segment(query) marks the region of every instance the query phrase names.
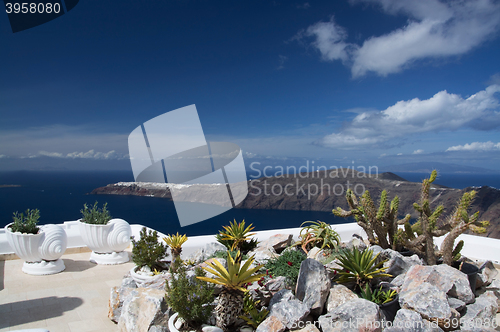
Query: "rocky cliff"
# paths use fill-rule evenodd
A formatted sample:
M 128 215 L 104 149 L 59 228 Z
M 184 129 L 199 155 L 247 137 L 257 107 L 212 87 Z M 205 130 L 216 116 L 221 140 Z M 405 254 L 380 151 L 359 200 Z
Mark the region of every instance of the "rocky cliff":
M 304 173 L 255 179 L 248 181 L 249 195 L 236 207 L 250 209 L 271 209 L 317 211 L 329 211 L 338 206 L 348 209 L 345 197 L 346 189 L 352 189 L 359 197 L 365 190 L 369 190 L 372 197 L 377 202 L 382 190 L 387 190 L 391 200 L 395 195 L 400 196 L 400 215 L 410 213 L 414 218 L 418 217 L 412 205 L 418 200 L 420 192 L 420 183 L 409 182 L 392 173 L 384 173 L 376 175 L 370 175 L 348 169 Z M 431 191 L 432 204 L 436 206 L 442 204 L 445 208 L 444 218 L 451 212 L 462 195 L 464 191 L 476 190 L 478 193 L 470 211 L 480 211 L 480 220 L 489 220 L 491 224 L 485 236 L 500 238 L 500 190 L 485 186 L 478 188 L 455 189 L 433 184 Z M 207 193 L 207 195 L 195 195 L 204 199 L 200 202 L 217 204 L 216 199 L 211 193 L 213 185 L 196 185 L 186 186 L 169 184 L 149 183 L 122 182 L 115 184 L 111 184 L 93 190 L 91 194 L 134 195 L 141 196 L 161 197 L 172 200 L 168 186 L 175 186 L 179 189 L 192 191 L 194 189 Z

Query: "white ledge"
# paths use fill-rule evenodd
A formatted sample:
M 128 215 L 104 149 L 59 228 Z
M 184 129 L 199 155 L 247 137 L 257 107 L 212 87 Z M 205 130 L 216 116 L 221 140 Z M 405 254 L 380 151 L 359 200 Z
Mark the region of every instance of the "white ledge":
M 463 234 L 458 237 L 457 241 L 464 240 L 464 247 L 461 252 L 466 257 L 473 260 L 483 261 L 490 260 L 496 264 L 500 264 L 500 240 L 498 239 Z M 212 242 L 216 242 L 215 235 L 191 236 L 182 247 L 182 256 L 186 257 L 205 245 Z M 85 247 L 79 232 L 78 221 L 67 221 L 62 224 L 58 224 L 66 231 L 68 238 L 68 244 L 67 248 L 76 248 Z M 331 226 L 338 232 L 343 242 L 349 241 L 353 234 L 357 234 L 366 239 L 366 233 L 355 223 L 348 223 L 344 224 L 335 224 Z M 260 242 L 265 240 L 276 234 L 292 234 L 297 241 L 301 228 L 289 228 L 287 229 L 282 229 L 262 231 L 257 231 L 255 237 Z M 7 241 L 4 228 L 0 228 L 0 255 L 12 254 L 13 251 Z M 140 230 L 145 226 L 135 224 L 131 226 L 133 235 L 135 239 L 139 239 Z M 441 245 L 444 237 L 435 238 L 436 245 Z M 159 238 L 163 238 L 167 235 L 158 231 Z

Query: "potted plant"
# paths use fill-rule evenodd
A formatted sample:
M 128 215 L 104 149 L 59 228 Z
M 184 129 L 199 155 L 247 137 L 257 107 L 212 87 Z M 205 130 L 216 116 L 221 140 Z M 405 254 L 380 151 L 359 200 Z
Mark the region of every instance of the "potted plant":
M 49 225 L 37 226 L 39 220 L 40 214 L 38 209 L 29 209 L 24 213 L 14 212 L 13 222 L 5 226 L 5 231 L 9 244 L 17 255 L 25 261 L 23 265 L 22 271 L 28 274 L 35 275 L 44 275 L 57 273 L 63 271 L 65 267 L 64 263 L 60 258 L 66 250 L 67 244 L 67 236 L 64 230 L 60 226 L 54 225 Z
M 244 294 L 245 290 L 244 285 L 260 280 L 266 274 L 254 274 L 263 266 L 261 265 L 251 268 L 254 261 L 254 256 L 251 257 L 241 266 L 241 253 L 238 251 L 236 260 L 228 253 L 227 270 L 221 263 L 216 260 L 207 264 L 203 269 L 215 276 L 213 278 L 198 276 L 197 279 L 224 286 L 219 296 L 219 300 L 215 309 L 216 317 L 216 325 L 225 331 L 231 331 L 239 317 L 243 314 L 244 306 Z
M 386 289 L 382 286 L 372 289 L 370 285 L 366 284 L 364 289 L 362 289 L 358 295 L 360 297 L 375 303 L 379 305 L 379 307 L 387 320 L 392 322 L 394 319 L 398 310 L 400 309 L 398 293 L 394 290 L 390 289 Z
M 107 208 L 106 202 L 100 210 L 96 203 L 90 208 L 84 203 L 84 209 L 81 210 L 82 216 L 80 220 L 80 233 L 84 242 L 92 251 L 90 261 L 97 264 L 111 265 L 116 264 L 121 264 L 129 261 L 128 253 L 124 251 L 129 245 L 132 233 L 130 225 L 124 219 L 112 219 Z
M 214 290 L 214 286 L 197 278 L 191 278 L 187 275 L 185 267 L 177 261 L 176 275 L 168 282 L 166 282 L 166 292 L 165 299 L 168 306 L 175 312 L 170 318 L 168 323 L 170 332 L 185 330 L 193 330 L 200 331 L 202 324 L 207 323 L 212 314 L 213 306 L 211 303 L 215 300 Z M 205 277 L 206 275 L 202 268 L 197 267 L 194 272 L 196 277 Z
M 136 241 L 136 240 L 132 238 L 132 242 L 133 246 L 132 251 L 132 261 L 136 264 L 130 271 L 132 278 L 139 283 L 143 283 L 151 280 L 155 277 L 155 273 L 157 274 L 168 267 L 161 261 L 167 256 L 167 249 L 166 245 L 160 242 L 157 231 L 149 230 L 149 232 L 144 226 L 140 232 L 140 239 Z

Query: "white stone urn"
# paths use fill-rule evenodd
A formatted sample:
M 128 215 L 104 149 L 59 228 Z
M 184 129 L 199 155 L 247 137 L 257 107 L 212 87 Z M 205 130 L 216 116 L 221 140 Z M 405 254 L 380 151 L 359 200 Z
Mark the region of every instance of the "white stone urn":
M 40 226 L 39 234 L 29 234 L 17 232 L 13 232 L 10 228 L 12 222 L 5 227 L 5 233 L 9 244 L 17 256 L 24 260 L 22 271 L 27 274 L 34 275 L 45 275 L 59 273 L 65 269 L 64 262 L 60 258 L 64 253 L 67 247 L 67 235 L 63 228 L 57 225 L 50 224 Z
M 129 261 L 129 255 L 124 250 L 129 246 L 132 233 L 130 225 L 124 219 L 112 219 L 105 225 L 84 223 L 80 221 L 80 233 L 84 242 L 92 251 L 90 258 L 90 261 L 97 264 L 112 265 L 125 263 Z

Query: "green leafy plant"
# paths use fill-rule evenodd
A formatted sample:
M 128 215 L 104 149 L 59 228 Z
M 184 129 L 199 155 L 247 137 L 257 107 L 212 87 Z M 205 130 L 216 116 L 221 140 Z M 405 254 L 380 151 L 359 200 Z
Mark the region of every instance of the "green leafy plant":
M 143 227 L 140 232 L 140 238 L 137 242 L 132 236 L 132 242 L 133 246 L 132 251 L 132 261 L 140 268 L 145 266 L 149 267 L 152 271 L 155 269 L 161 270 L 162 266 L 159 264 L 162 259 L 167 256 L 167 247 L 162 243 L 157 240 L 159 240 L 157 231 L 153 231 L 151 230 L 147 231 L 146 227 Z
M 280 255 L 276 257 L 271 258 L 266 262 L 265 267 L 273 277 L 282 276 L 286 277 L 286 281 L 289 286 L 295 285 L 297 281 L 298 276 L 300 269 L 301 264 L 307 257 L 304 252 L 300 250 L 286 250 Z
M 257 233 L 251 233 L 249 232 L 254 229 L 251 224 L 245 228 L 245 221 L 238 223 L 234 219 L 234 222 L 230 222 L 230 226 L 223 226 L 224 230 L 219 232 L 216 236 L 217 241 L 225 246 L 230 250 L 234 251 L 234 250 L 238 251 L 247 252 L 255 248 L 258 243 L 256 239 L 249 238 Z
M 211 304 L 215 300 L 214 289 L 214 285 L 196 278 L 191 278 L 187 276 L 185 268 L 181 265 L 176 269 L 178 271 L 170 281 L 166 283 L 166 294 L 165 299 L 168 306 L 178 313 L 178 316 L 183 319 L 188 326 L 195 329 L 200 329 L 203 324 L 207 323 L 211 315 L 213 308 Z M 200 268 L 195 268 L 195 277 L 206 277 L 205 272 Z
M 256 274 L 262 265 L 251 268 L 255 258 L 251 257 L 241 266 L 241 254 L 238 253 L 237 258 L 233 259 L 231 255 L 228 255 L 227 266 L 227 270 L 222 264 L 216 260 L 207 264 L 203 269 L 208 272 L 214 274 L 213 278 L 204 277 L 198 276 L 197 279 L 224 286 L 219 297 L 219 301 L 215 309 L 217 326 L 225 331 L 229 331 L 232 326 L 243 312 L 244 304 L 243 295 L 246 290 L 244 286 L 249 283 L 257 281 L 266 274 Z
M 399 197 L 395 196 L 389 203 L 386 190 L 382 191 L 378 208 L 375 205 L 368 190 L 365 191 L 359 200 L 351 189 L 347 189 L 346 199 L 351 211 L 344 210 L 338 207 L 332 211 L 334 215 L 345 218 L 353 216 L 358 224 L 366 232 L 369 242 L 373 245 L 378 244 L 385 249 L 391 248 L 394 250 L 400 250 L 400 245 L 397 234 L 398 225 L 404 224 L 410 220 L 411 216 L 408 214 L 402 219 L 398 221 Z
M 228 254 L 235 260 L 238 254 L 238 251 L 230 250 L 225 251 L 221 250 L 217 250 L 210 256 L 206 259 L 215 258 L 221 258 L 227 260 Z M 242 260 L 244 260 L 248 259 L 248 255 L 242 254 L 241 256 Z
M 172 260 L 175 261 L 180 255 L 182 251 L 182 246 L 188 239 L 188 238 L 185 234 L 180 236 L 178 231 L 176 235 L 167 235 L 169 236 L 163 238 L 166 244 L 170 247 L 172 255 Z
M 382 266 L 384 261 L 377 262 L 378 254 L 374 256 L 372 250 L 366 249 L 361 252 L 355 248 L 345 252 L 338 257 L 339 263 L 338 263 L 343 269 L 334 268 L 333 270 L 337 272 L 337 282 L 342 283 L 355 283 L 355 288 L 360 289 L 364 288 L 366 284 L 377 278 L 386 277 L 391 277 L 391 275 L 386 273 L 387 268 Z
M 257 306 L 260 302 L 260 300 L 254 301 L 251 296 L 249 292 L 246 292 L 244 298 L 244 307 L 243 312 L 244 310 L 245 315 L 240 316 L 240 318 L 246 321 L 248 325 L 249 325 L 255 329 L 263 322 L 269 313 L 269 311 L 264 308 L 258 309 Z
M 320 221 L 312 222 L 314 221 L 307 221 L 301 224 L 302 228 L 299 235 L 301 239 L 294 245 L 301 245 L 302 249 L 307 253 L 312 247 L 318 247 L 322 249 L 327 248 L 337 248 L 340 243 L 340 237 L 338 233 L 328 224 L 324 222 Z M 311 225 L 304 226 L 307 222 Z
M 96 201 L 94 205 L 90 208 L 84 203 L 84 209 L 81 210 L 82 217 L 81 221 L 85 223 L 92 224 L 106 225 L 111 219 L 111 217 L 107 208 L 107 204 L 106 202 L 100 210 L 98 207 L 98 202 Z
M 40 228 L 37 226 L 40 216 L 39 209 L 27 209 L 25 213 L 21 213 L 15 212 L 13 218 L 13 222 L 10 228 L 12 232 L 17 232 L 29 234 L 37 234 Z
M 392 301 L 396 297 L 397 293 L 395 290 L 387 289 L 389 290 L 383 290 L 381 285 L 380 288 L 376 288 L 372 290 L 369 284 L 366 284 L 364 288 L 361 288 L 360 294 L 358 294 L 359 297 L 370 301 L 380 305 L 388 303 Z
M 338 247 L 334 249 L 324 249 L 323 252 L 323 257 L 319 257 L 319 261 L 323 264 L 325 265 L 333 261 L 337 258 L 342 255 L 347 251 L 349 251 L 349 249 L 340 247 Z

